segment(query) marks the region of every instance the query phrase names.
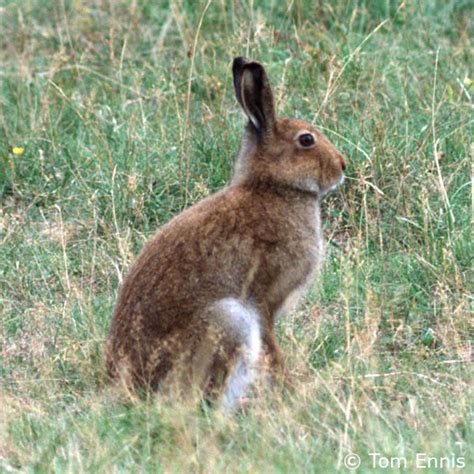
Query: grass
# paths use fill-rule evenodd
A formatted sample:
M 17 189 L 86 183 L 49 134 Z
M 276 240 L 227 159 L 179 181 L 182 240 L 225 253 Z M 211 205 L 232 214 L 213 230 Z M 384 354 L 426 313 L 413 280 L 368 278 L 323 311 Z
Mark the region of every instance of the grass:
M 345 472 L 344 457 L 353 451 L 362 458 L 359 472 L 414 471 L 418 452 L 434 458 L 423 472 L 457 472 L 462 459 L 467 473 L 474 464 L 473 358 L 471 193 L 470 176 L 473 157 L 473 4 L 468 0 L 410 2 L 357 0 L 352 2 L 292 1 L 133 2 L 4 0 L 0 2 L 0 315 L 0 472 Z M 232 93 L 230 67 L 233 56 L 244 54 L 265 64 L 275 89 L 279 114 L 314 120 L 347 157 L 349 177 L 341 190 L 324 200 L 325 230 L 329 244 L 325 270 L 299 308 L 278 324 L 278 336 L 296 380 L 293 393 L 266 393 L 255 399 L 247 412 L 225 422 L 213 414 L 155 397 L 136 398 L 106 385 L 101 354 L 120 280 L 148 236 L 179 211 L 222 187 L 229 179 L 244 122 Z

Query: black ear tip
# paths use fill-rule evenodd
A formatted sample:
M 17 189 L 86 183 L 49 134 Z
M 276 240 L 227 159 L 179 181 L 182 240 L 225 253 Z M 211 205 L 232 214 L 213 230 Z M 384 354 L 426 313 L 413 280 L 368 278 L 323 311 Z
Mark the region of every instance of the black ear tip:
M 250 61 L 243 57 L 236 57 L 233 61 L 233 67 L 232 65 L 233 74 L 235 78 L 239 78 L 242 74 L 244 70 L 250 70 L 255 78 L 261 78 L 265 76 L 265 71 L 262 65 L 255 61 Z
M 264 72 L 264 67 L 259 63 L 255 61 L 252 61 L 245 64 L 245 68 L 250 70 L 253 72 L 252 73 L 260 75 Z
M 237 72 L 241 71 L 245 65 L 249 62 L 246 58 L 242 57 L 235 57 L 233 61 L 233 64 L 232 68 L 234 73 Z

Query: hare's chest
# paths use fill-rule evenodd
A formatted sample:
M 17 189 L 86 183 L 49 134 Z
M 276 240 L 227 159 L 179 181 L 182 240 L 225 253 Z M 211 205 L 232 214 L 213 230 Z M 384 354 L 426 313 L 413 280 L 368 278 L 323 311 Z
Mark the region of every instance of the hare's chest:
M 325 255 L 325 245 L 321 221 L 321 217 L 319 205 L 318 204 L 313 215 L 313 219 L 310 232 L 308 239 L 311 243 L 309 250 L 311 254 L 311 258 L 313 266 L 312 271 L 313 273 L 317 271 L 320 267 L 324 259 Z
M 300 246 L 296 252 L 289 256 L 284 266 L 285 270 L 280 274 L 275 284 L 275 294 L 278 294 L 279 299 L 276 312 L 278 316 L 282 314 L 287 313 L 294 309 L 300 299 L 314 280 L 323 262 L 325 253 L 325 245 L 321 229 L 319 213 L 317 213 L 311 226 L 300 241 Z
M 279 285 L 281 290 L 279 294 L 280 300 L 276 312 L 277 316 L 288 313 L 294 309 L 300 299 L 305 293 L 314 280 L 321 264 L 323 242 L 316 242 L 314 250 L 306 259 L 306 265 L 300 267 L 294 272 L 290 271 L 283 276 Z

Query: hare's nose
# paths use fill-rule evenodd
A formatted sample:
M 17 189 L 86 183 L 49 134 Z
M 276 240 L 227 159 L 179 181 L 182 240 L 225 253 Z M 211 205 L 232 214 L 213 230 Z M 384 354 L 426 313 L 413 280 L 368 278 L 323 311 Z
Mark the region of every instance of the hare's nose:
M 343 155 L 340 155 L 338 156 L 342 170 L 343 171 L 345 171 L 346 167 L 346 164 L 342 156 Z

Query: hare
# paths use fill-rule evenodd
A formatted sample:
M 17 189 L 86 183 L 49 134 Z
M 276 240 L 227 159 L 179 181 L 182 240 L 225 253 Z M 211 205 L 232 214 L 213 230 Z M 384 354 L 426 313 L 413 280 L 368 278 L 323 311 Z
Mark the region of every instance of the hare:
M 324 250 L 320 211 L 320 199 L 344 180 L 345 163 L 339 151 L 313 126 L 303 121 L 276 117 L 272 91 L 262 64 L 239 57 L 233 60 L 233 79 L 236 98 L 248 118 L 243 140 L 231 183 L 222 190 L 181 213 L 161 228 L 145 246 L 124 281 L 119 293 L 106 345 L 106 363 L 109 376 L 131 385 L 161 391 L 174 384 L 182 394 L 194 387 L 206 398 L 215 401 L 226 412 L 231 412 L 240 406 L 258 377 L 286 379 L 287 370 L 273 330 L 276 319 L 294 303 L 312 280 L 323 258 Z

